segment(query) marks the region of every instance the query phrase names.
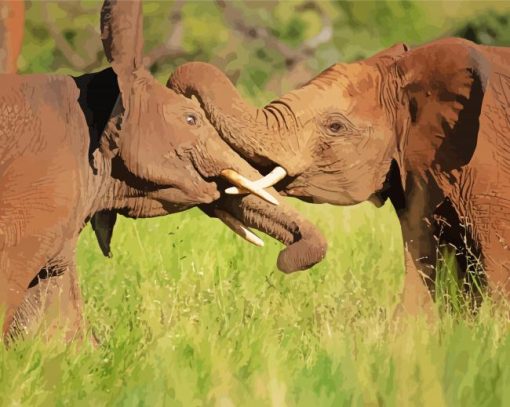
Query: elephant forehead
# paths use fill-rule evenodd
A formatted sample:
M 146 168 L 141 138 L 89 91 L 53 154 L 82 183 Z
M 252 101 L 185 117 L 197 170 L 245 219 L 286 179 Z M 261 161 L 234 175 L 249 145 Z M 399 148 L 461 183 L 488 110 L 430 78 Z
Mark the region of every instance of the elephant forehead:
M 293 106 L 297 106 L 298 115 L 303 121 L 307 121 L 306 114 L 317 116 L 317 114 L 324 114 L 338 112 L 348 116 L 352 114 L 362 113 L 364 111 L 369 112 L 378 106 L 379 99 L 377 95 L 379 87 L 377 78 L 371 75 L 367 75 L 364 77 L 354 76 L 346 76 L 345 72 L 341 70 L 332 82 L 331 75 L 337 72 L 331 72 L 326 75 L 322 74 L 306 86 L 290 94 L 286 97 L 287 101 Z
M 337 85 L 326 88 L 319 88 L 310 85 L 294 91 L 284 96 L 281 100 L 287 104 L 292 109 L 293 113 L 298 120 L 301 126 L 311 123 L 329 114 L 340 113 L 346 116 L 350 114 L 356 105 L 356 100 L 350 97 L 346 89 Z
M 368 92 L 374 92 L 377 87 L 380 77 L 379 71 L 375 68 L 366 64 L 355 63 L 351 64 L 336 64 L 318 75 L 311 83 L 326 89 L 336 86 L 344 90 L 348 96 L 364 95 Z

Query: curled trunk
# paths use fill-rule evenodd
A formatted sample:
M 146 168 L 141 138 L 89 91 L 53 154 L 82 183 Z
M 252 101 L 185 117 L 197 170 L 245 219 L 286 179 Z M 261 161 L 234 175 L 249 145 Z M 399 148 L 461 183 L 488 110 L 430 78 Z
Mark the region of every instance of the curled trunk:
M 252 195 L 244 196 L 225 196 L 211 205 L 205 207 L 206 212 L 215 209 L 220 209 L 229 213 L 245 225 L 263 232 L 278 240 L 287 246 L 278 256 L 277 266 L 282 272 L 289 273 L 309 268 L 324 259 L 327 249 L 327 243 L 321 232 L 295 210 L 283 202 L 278 206 L 274 206 Z

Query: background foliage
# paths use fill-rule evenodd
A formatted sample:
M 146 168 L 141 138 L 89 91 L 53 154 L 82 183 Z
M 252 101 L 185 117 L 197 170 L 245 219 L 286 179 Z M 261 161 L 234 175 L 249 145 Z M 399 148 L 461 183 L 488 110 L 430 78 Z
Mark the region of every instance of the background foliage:
M 223 0 L 197 1 L 177 1 L 144 2 L 144 17 L 146 64 L 163 82 L 179 64 L 193 59 L 215 63 L 231 77 L 245 94 L 262 103 L 269 97 L 276 96 L 297 86 L 335 62 L 347 62 L 366 57 L 397 42 L 405 42 L 412 46 L 440 37 L 458 35 L 490 45 L 510 44 L 510 3 L 489 1 L 446 2 L 402 1 L 349 2 L 296 0 L 288 1 L 227 1 Z M 54 72 L 75 74 L 95 70 L 106 65 L 99 36 L 99 13 L 101 1 L 28 1 L 24 45 L 19 63 L 20 72 Z
M 503 406 L 510 402 L 510 333 L 507 307 L 486 299 L 476 316 L 466 311 L 453 283 L 446 284 L 439 303 L 450 305 L 440 321 L 428 325 L 421 318 L 404 326 L 395 326 L 391 317 L 401 289 L 403 273 L 402 244 L 398 222 L 390 204 L 376 211 L 369 203 L 347 208 L 291 202 L 319 226 L 331 244 L 326 260 L 309 271 L 284 277 L 274 265 L 280 244 L 265 236 L 265 249 L 250 247 L 217 222 L 195 210 L 154 220 L 120 220 L 113 239 L 114 259 L 103 259 L 90 229 L 83 232 L 78 252 L 80 276 L 90 328 L 102 343 L 98 350 L 85 345 L 65 345 L 57 339 L 47 343 L 38 338 L 25 340 L 9 351 L 0 347 L 0 404 L 11 405 L 259 405 L 466 405 Z M 176 66 L 188 60 L 211 61 L 227 72 L 247 97 L 260 104 L 302 83 L 334 62 L 360 59 L 401 40 L 412 45 L 448 35 L 459 35 L 487 44 L 510 45 L 510 2 L 447 2 L 395 1 L 383 2 L 283 1 L 215 1 L 193 2 L 148 2 L 144 4 L 146 64 L 163 82 Z M 79 74 L 106 66 L 99 39 L 98 22 L 100 2 L 54 2 L 28 1 L 25 40 L 19 67 L 22 72 L 53 72 Z M 451 271 L 446 261 L 439 274 L 447 277 Z

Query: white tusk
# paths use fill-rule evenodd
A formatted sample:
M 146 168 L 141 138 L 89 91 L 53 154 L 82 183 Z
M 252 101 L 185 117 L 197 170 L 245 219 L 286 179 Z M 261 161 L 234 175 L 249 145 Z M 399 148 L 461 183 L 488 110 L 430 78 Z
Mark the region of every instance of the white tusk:
M 237 219 L 227 212 L 217 209 L 214 210 L 216 216 L 232 230 L 237 234 L 249 242 L 257 246 L 262 247 L 264 246 L 264 242 L 257 236 L 252 232 Z
M 266 188 L 271 187 L 281 180 L 284 179 L 287 174 L 286 170 L 283 167 L 277 166 L 271 172 L 261 179 L 255 182 L 255 184 L 259 186 L 261 188 Z
M 270 193 L 259 187 L 255 185 L 255 183 L 246 178 L 235 171 L 230 169 L 222 170 L 220 174 L 240 189 L 244 189 L 275 205 L 279 204 L 276 198 L 271 195 Z
M 278 165 L 268 174 L 262 178 L 252 183 L 257 187 L 262 189 L 270 187 L 274 185 L 284 178 L 287 174 L 286 170 Z M 229 187 L 224 191 L 228 194 L 235 194 L 250 193 L 245 189 L 241 189 L 237 187 Z

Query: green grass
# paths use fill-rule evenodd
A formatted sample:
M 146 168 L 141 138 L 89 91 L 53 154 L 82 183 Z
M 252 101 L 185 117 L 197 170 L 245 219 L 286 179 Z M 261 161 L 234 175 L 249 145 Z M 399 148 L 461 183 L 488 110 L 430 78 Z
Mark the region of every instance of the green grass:
M 78 252 L 79 271 L 89 325 L 102 343 L 99 348 L 68 346 L 56 339 L 47 344 L 35 338 L 22 341 L 9 351 L 0 347 L 0 405 L 46 405 L 127 406 L 182 405 L 254 406 L 429 405 L 496 406 L 510 403 L 510 343 L 508 309 L 485 302 L 476 316 L 461 312 L 446 313 L 439 323 L 431 325 L 420 319 L 396 328 L 391 319 L 403 281 L 402 243 L 397 219 L 390 205 L 378 210 L 367 204 L 347 209 L 291 202 L 323 230 L 331 245 L 326 260 L 311 270 L 287 276 L 277 270 L 275 264 L 281 245 L 265 236 L 266 248 L 252 247 L 234 235 L 218 221 L 207 218 L 196 210 L 155 220 L 120 220 L 113 241 L 114 259 L 103 259 L 89 227 L 82 234 Z

